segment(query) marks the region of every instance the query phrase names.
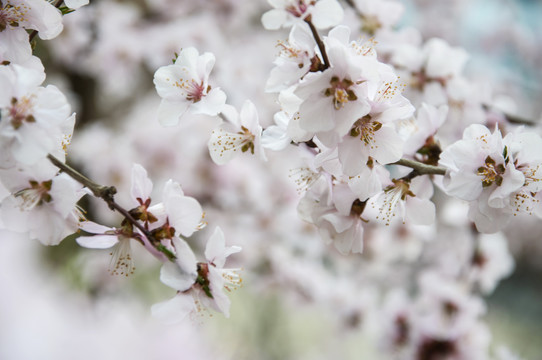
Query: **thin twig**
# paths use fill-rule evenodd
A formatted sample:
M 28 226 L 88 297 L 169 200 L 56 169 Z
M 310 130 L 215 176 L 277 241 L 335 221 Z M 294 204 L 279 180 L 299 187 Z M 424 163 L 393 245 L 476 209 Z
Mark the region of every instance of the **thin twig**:
M 429 174 L 438 175 L 446 175 L 446 168 L 430 165 L 425 164 L 414 160 L 404 159 L 399 160 L 391 165 L 399 165 L 409 167 L 413 169 L 419 175 L 431 175 Z
M 323 59 L 325 68 L 326 69 L 330 67 L 330 63 L 325 49 L 325 46 L 311 20 L 310 16 L 305 19 L 305 22 L 309 25 L 310 29 L 319 49 Z

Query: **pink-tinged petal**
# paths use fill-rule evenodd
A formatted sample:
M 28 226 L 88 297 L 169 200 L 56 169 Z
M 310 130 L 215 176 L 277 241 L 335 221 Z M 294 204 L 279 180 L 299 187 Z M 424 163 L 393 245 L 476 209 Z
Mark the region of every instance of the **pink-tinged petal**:
M 237 246 L 225 247 L 225 238 L 223 233 L 221 229 L 217 227 L 214 232 L 209 239 L 206 246 L 205 252 L 205 256 L 208 262 L 214 264 L 218 268 L 223 268 L 227 257 L 232 254 L 241 251 L 241 247 Z
M 434 223 L 435 219 L 435 207 L 434 203 L 429 200 L 418 199 L 417 197 L 411 197 L 407 196 L 405 207 L 405 222 L 415 225 L 430 225 Z
M 192 75 L 188 68 L 175 65 L 168 65 L 160 68 L 155 72 L 153 81 L 155 85 L 157 92 L 161 98 L 171 101 L 175 101 L 186 100 L 187 91 L 182 85 L 193 80 Z
M 309 132 L 327 131 L 333 129 L 335 125 L 333 119 L 337 110 L 334 109 L 331 98 L 327 98 L 319 95 L 314 95 L 302 103 L 299 110 L 300 119 L 299 124 L 302 129 Z
M 182 321 L 192 312 L 196 311 L 196 309 L 193 297 L 190 294 L 180 293 L 173 298 L 169 300 L 155 304 L 151 308 L 151 312 L 154 317 L 165 324 L 174 324 Z
M 361 201 L 364 201 L 380 192 L 383 188 L 383 178 L 389 178 L 389 173 L 384 167 L 380 167 L 380 169 L 371 170 L 367 167 L 365 167 L 360 174 L 354 177 L 349 181 L 349 185 L 351 189 Z M 382 174 L 386 174 L 383 177 Z
M 225 282 L 221 271 L 211 265 L 209 268 L 209 274 L 210 290 L 213 297 L 213 301 L 216 306 L 217 310 L 223 313 L 226 318 L 229 318 L 229 311 L 231 302 L 228 296 L 224 292 L 224 284 Z
M 40 39 L 48 40 L 52 39 L 62 32 L 63 28 L 61 12 L 49 2 L 37 0 L 26 0 L 27 6 L 29 6 L 31 10 L 29 14 L 27 14 L 27 24 L 25 27 L 38 30 Z
M 176 256 L 176 263 L 181 270 L 185 273 L 193 275 L 197 273 L 197 262 L 194 254 L 192 250 L 186 241 L 175 236 L 172 240 L 175 248 Z
M 138 164 L 134 164 L 132 168 L 131 191 L 131 195 L 133 200 L 140 199 L 144 202 L 149 199 L 153 188 L 152 181 L 148 177 L 147 171 L 142 166 Z
M 199 51 L 194 47 L 183 48 L 179 54 L 176 60 L 174 65 L 180 68 L 185 67 L 189 69 L 196 69 L 198 64 L 199 56 Z
M 50 192 L 52 199 L 51 203 L 54 207 L 55 211 L 59 213 L 62 218 L 66 218 L 74 209 L 77 202 L 80 199 L 81 195 L 79 191 L 83 186 L 64 173 L 62 173 L 53 179 L 53 181 Z
M 170 262 L 163 264 L 160 273 L 160 280 L 166 285 L 176 290 L 181 291 L 186 291 L 194 284 L 197 277 L 197 273 L 187 273 L 181 270 L 177 264 Z
M 265 29 L 270 30 L 277 30 L 286 22 L 288 14 L 284 10 L 278 9 L 272 9 L 263 14 L 261 18 L 262 23 Z
M 255 105 L 251 101 L 247 100 L 243 103 L 240 113 L 240 124 L 248 129 L 252 134 L 257 134 L 255 133 L 261 132 L 261 127 L 258 120 L 259 119 L 257 110 Z
M 338 151 L 338 155 L 345 174 L 351 176 L 357 176 L 367 164 L 369 154 L 366 147 L 362 141 L 358 137 L 346 136 L 341 144 L 339 144 Z
M 206 52 L 197 58 L 197 62 L 195 67 L 199 80 L 203 80 L 206 85 L 206 83 L 208 78 L 214 66 L 215 62 L 215 57 L 211 52 Z M 195 49 L 197 54 L 197 49 L 193 48 Z
M 90 221 L 83 221 L 79 223 L 79 228 L 84 231 L 89 233 L 96 234 L 104 234 L 108 231 L 111 231 L 115 229 L 113 228 L 112 228 L 98 224 L 94 222 Z
M 344 216 L 337 213 L 330 213 L 322 216 L 321 219 L 325 220 L 331 224 L 337 233 L 341 233 L 345 231 L 353 225 L 353 220 L 354 219 L 348 216 Z
M 312 12 L 312 16 L 313 22 L 315 27 L 321 29 L 329 28 L 338 24 L 342 21 L 344 14 L 342 6 L 335 0 L 321 0 L 316 3 Z
M 176 232 L 186 237 L 192 235 L 197 229 L 203 217 L 203 211 L 198 201 L 191 197 L 185 197 L 173 196 L 164 200 L 165 205 L 169 220 L 171 226 L 175 227 Z
M 170 102 L 172 101 L 162 100 L 159 107 L 158 112 L 158 120 L 162 126 L 174 126 L 178 124 L 181 118 L 185 113 L 189 107 L 190 103 L 186 101 Z
M 402 139 L 392 127 L 384 126 L 376 132 L 374 148 L 372 150 L 372 155 L 381 165 L 389 164 L 398 161 L 403 156 L 403 146 L 404 142 Z
M 360 221 L 358 221 L 345 231 L 334 236 L 334 246 L 341 254 L 346 255 L 350 253 L 362 253 L 363 249 L 363 228 Z
M 481 178 L 475 174 L 471 173 L 453 173 L 446 176 L 443 181 L 444 189 L 447 194 L 451 196 L 455 196 L 463 200 L 472 201 L 478 198 L 482 192 L 483 188 Z
M 218 114 L 223 110 L 226 100 L 226 95 L 223 91 L 218 88 L 214 88 L 198 102 L 192 104 L 190 108 L 190 112 L 194 114 L 203 114 L 212 116 L 216 116 Z
M 339 42 L 340 44 L 344 45 L 348 45 L 350 37 L 351 32 L 350 28 L 346 26 L 340 25 L 330 30 L 328 34 L 328 38 L 326 40 L 330 39 L 330 38 Z
M 81 246 L 86 248 L 97 249 L 103 249 L 110 248 L 118 243 L 118 239 L 116 235 L 97 235 L 93 236 L 82 236 L 76 239 L 76 242 Z
M 335 184 L 332 195 L 333 202 L 336 208 L 341 215 L 346 216 L 350 215 L 353 202 L 357 199 L 357 195 L 353 193 L 350 189 L 347 184 L 339 184 Z

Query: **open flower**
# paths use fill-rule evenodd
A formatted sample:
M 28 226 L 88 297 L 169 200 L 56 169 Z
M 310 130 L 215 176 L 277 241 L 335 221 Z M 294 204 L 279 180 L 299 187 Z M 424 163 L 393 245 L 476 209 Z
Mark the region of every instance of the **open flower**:
M 184 240 L 174 237 L 173 240 L 177 261 L 165 263 L 162 268 L 160 278 L 163 283 L 177 290 L 177 295 L 170 300 L 153 305 L 151 310 L 154 316 L 167 323 L 173 323 L 181 321 L 195 311 L 200 311 L 204 308 L 211 308 L 222 313 L 229 318 L 230 301 L 224 290 L 230 291 L 235 287 L 240 286 L 242 281 L 235 269 L 223 269 L 227 256 L 242 250 L 237 246 L 226 247 L 224 235 L 219 227 L 215 231 L 208 241 L 205 252 L 206 262 L 197 262 L 192 250 Z
M 224 114 L 229 122 L 225 123 L 213 131 L 209 140 L 208 145 L 211 158 L 217 164 L 222 165 L 228 162 L 240 153 L 249 153 L 258 156 L 264 160 L 266 160 L 261 141 L 262 129 L 259 123 L 257 110 L 253 103 L 247 100 L 243 105 L 239 114 L 233 107 L 229 106 L 225 108 Z
M 177 124 L 186 113 L 216 115 L 222 110 L 226 100 L 226 94 L 218 88 L 212 88 L 208 82 L 210 73 L 215 63 L 215 56 L 208 52 L 200 55 L 197 49 L 190 47 L 181 51 L 173 65 L 164 66 L 158 69 L 153 77 L 157 92 L 162 99 L 158 112 L 158 119 L 163 126 L 172 126 Z

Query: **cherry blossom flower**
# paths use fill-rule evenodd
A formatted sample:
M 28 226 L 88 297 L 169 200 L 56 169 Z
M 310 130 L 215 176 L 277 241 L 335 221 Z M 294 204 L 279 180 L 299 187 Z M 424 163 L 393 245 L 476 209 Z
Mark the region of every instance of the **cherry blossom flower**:
M 70 138 L 73 130 L 74 119 L 65 96 L 54 86 L 50 85 L 45 88 L 38 86 L 43 80 L 45 75 L 42 71 L 22 67 L 14 64 L 8 67 L 0 67 L 0 79 L 2 79 L 3 86 L 0 92 L 0 110 L 3 121 L 0 122 L 0 147 L 4 153 L 1 159 L 0 167 L 4 168 L 14 166 L 16 162 L 32 166 L 63 145 L 63 142 Z
M 111 253 L 112 258 L 110 263 L 109 270 L 112 275 L 117 275 L 128 276 L 133 274 L 136 268 L 133 260 L 130 241 L 133 239 L 133 230 L 131 225 L 118 229 L 101 225 L 90 221 L 85 221 L 80 223 L 80 229 L 88 233 L 93 234 L 92 236 L 82 235 L 76 239 L 77 243 L 81 246 L 93 249 L 104 249 L 114 247 L 114 249 Z
M 386 186 L 383 192 L 375 196 L 369 200 L 371 211 L 377 220 L 381 221 L 388 225 L 397 219 L 413 225 L 429 225 L 433 223 L 435 219 L 435 205 L 430 199 L 433 194 L 433 188 L 430 180 L 426 177 L 416 177 L 412 180 L 402 179 L 392 179 L 392 184 Z
M 208 145 L 211 158 L 217 165 L 222 165 L 228 162 L 236 156 L 242 153 L 249 153 L 257 156 L 264 160 L 266 160 L 261 141 L 262 132 L 262 128 L 259 123 L 257 110 L 254 104 L 247 100 L 243 105 L 239 114 L 233 107 L 229 106 L 225 108 L 223 113 L 228 121 L 213 131 L 209 140 Z
M 274 62 L 275 67 L 271 71 L 269 78 L 266 84 L 266 91 L 271 92 L 276 92 L 284 90 L 298 82 L 310 69 L 321 62 L 315 53 L 315 48 L 316 44 L 307 24 L 297 24 L 292 27 L 287 43 L 279 42 L 280 53 Z
M 322 72 L 310 73 L 305 76 L 295 91 L 295 95 L 302 100 L 299 109 L 299 127 L 307 132 L 318 133 L 329 132 L 331 138 L 336 139 L 345 135 L 357 119 L 361 118 L 369 113 L 370 107 L 366 99 L 362 97 L 361 90 L 362 83 L 373 74 L 366 74 L 375 68 L 374 59 L 367 57 L 359 58 L 352 55 L 347 47 L 341 44 L 330 47 L 327 52 L 331 67 Z M 333 141 L 323 141 L 326 146 L 334 146 Z M 335 144 L 339 141 L 335 140 Z
M 163 126 L 172 126 L 177 124 L 186 113 L 216 115 L 221 111 L 225 103 L 226 95 L 218 88 L 212 88 L 208 82 L 210 73 L 215 63 L 215 56 L 208 52 L 200 55 L 197 49 L 190 47 L 182 50 L 179 54 L 173 65 L 164 66 L 158 69 L 153 77 L 157 92 L 162 99 L 158 112 L 158 119 Z
M 79 221 L 82 215 L 76 204 L 83 195 L 82 186 L 66 174 L 51 176 L 51 169 L 39 168 L 32 171 L 4 171 L 1 175 L 4 184 L 13 194 L 3 200 L 0 207 L 0 215 L 6 228 L 11 231 L 27 234 L 29 238 L 38 240 L 45 245 L 58 245 L 64 238 L 77 230 Z
M 5 0 L 0 3 L 0 32 L 6 31 L 10 34 L 13 30 L 18 31 L 18 28 L 30 29 L 38 31 L 40 39 L 48 40 L 57 36 L 63 29 L 61 13 L 50 2 L 42 0 Z
M 225 247 L 225 240 L 222 230 L 217 227 L 207 242 L 205 253 L 206 262 L 197 262 L 194 254 L 186 242 L 178 238 L 173 238 L 176 255 L 176 261 L 165 263 L 162 268 L 160 278 L 163 283 L 177 290 L 177 295 L 170 300 L 153 305 L 151 310 L 154 316 L 169 324 L 181 321 L 190 314 L 207 308 L 211 308 L 229 317 L 230 300 L 224 292 L 224 288 L 228 291 L 241 285 L 242 280 L 235 269 L 224 269 L 223 267 L 228 256 L 241 250 L 238 246 Z
M 509 135 L 504 142 L 501 133 L 497 129 L 491 134 L 487 128 L 481 125 L 474 124 L 466 129 L 462 139 L 446 148 L 441 155 L 440 164 L 448 168 L 446 176 L 443 182 L 444 188 L 448 194 L 470 202 L 469 217 L 481 232 L 493 233 L 502 229 L 513 210 L 530 212 L 539 201 L 529 193 L 537 193 L 540 189 L 540 180 L 541 175 L 538 171 L 541 159 L 532 150 L 542 145 L 542 140 L 537 136 Z M 517 142 L 513 140 L 515 136 L 522 139 Z M 523 146 L 530 151 L 523 151 Z M 525 158 L 523 165 L 521 157 Z

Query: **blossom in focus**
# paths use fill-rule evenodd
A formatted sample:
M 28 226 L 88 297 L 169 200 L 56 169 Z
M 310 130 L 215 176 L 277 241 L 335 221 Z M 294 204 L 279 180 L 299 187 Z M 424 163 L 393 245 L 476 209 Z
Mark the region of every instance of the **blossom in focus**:
M 228 106 L 224 109 L 223 113 L 228 121 L 213 131 L 208 143 L 209 152 L 212 159 L 217 165 L 222 165 L 228 162 L 236 156 L 242 153 L 249 153 L 257 156 L 264 160 L 266 160 L 261 141 L 262 133 L 262 128 L 259 122 L 257 110 L 253 103 L 248 100 L 246 100 L 238 114 L 234 107 Z
M 443 183 L 444 189 L 448 194 L 470 202 L 469 219 L 474 221 L 479 231 L 487 233 L 494 233 L 502 229 L 513 214 L 521 212 L 540 214 L 540 201 L 537 194 L 542 188 L 542 173 L 540 169 L 542 158 L 538 151 L 542 146 L 542 139 L 534 133 L 524 133 L 520 130 L 509 134 L 503 139 L 501 133 L 496 129 L 492 134 L 485 126 L 474 124 L 466 129 L 462 139 L 446 148 L 441 155 L 440 164 L 448 168 L 446 176 Z
M 179 54 L 173 65 L 164 66 L 158 69 L 154 76 L 154 83 L 157 91 L 162 100 L 158 110 L 158 119 L 163 126 L 175 126 L 186 113 L 195 114 L 217 115 L 222 109 L 226 100 L 226 94 L 218 88 L 213 88 L 208 84 L 209 76 L 215 62 L 215 56 L 208 52 L 200 55 L 197 49 L 190 47 L 182 50 Z

